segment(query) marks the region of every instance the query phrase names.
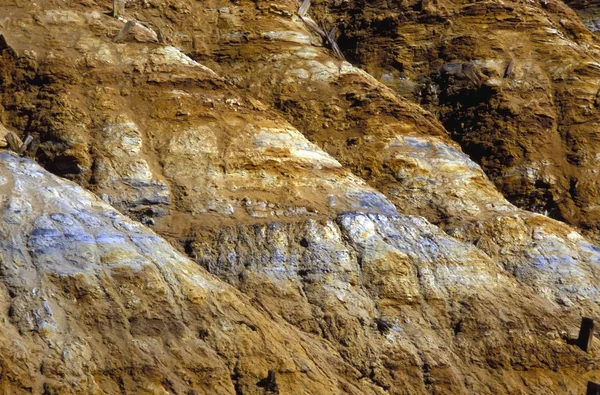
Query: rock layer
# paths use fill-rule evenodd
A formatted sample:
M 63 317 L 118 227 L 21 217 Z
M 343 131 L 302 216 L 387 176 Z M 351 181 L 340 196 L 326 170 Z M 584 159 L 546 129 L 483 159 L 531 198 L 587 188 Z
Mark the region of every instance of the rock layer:
M 594 31 L 594 4 L 585 6 L 580 2 L 567 2 L 580 10 L 584 23 L 561 1 L 529 2 L 445 2 L 345 1 L 331 5 L 319 1 L 318 14 L 331 22 L 340 17 L 345 19 L 343 33 L 339 41 L 348 57 L 397 92 L 422 104 L 436 114 L 453 137 L 472 159 L 478 162 L 509 200 L 520 207 L 546 214 L 579 227 L 594 238 L 597 233 L 598 218 L 597 128 L 599 119 L 598 104 L 598 70 L 599 46 Z
M 2 259 L 6 336 L 0 338 L 4 354 L 15 360 L 15 372 L 5 363 L 0 375 L 10 390 L 87 391 L 175 392 L 286 393 L 580 393 L 588 380 L 598 376 L 596 347 L 588 354 L 566 344 L 565 337 L 576 335 L 581 316 L 598 314 L 600 249 L 567 225 L 511 205 L 467 155 L 435 117 L 354 65 L 336 58 L 296 15 L 297 1 L 129 2 L 123 18 L 138 20 L 137 26 L 157 31 L 156 40 L 134 32 L 118 43 L 112 40 L 125 22 L 109 16 L 109 5 L 94 1 L 69 4 L 49 1 L 3 6 L 0 93 L 4 109 L 0 116 L 7 128 L 36 136 L 37 144 L 30 153 L 47 169 L 94 191 L 104 202 L 70 183 L 50 175 L 29 160 L 0 153 L 5 189 Z M 467 85 L 478 69 L 464 65 L 447 67 L 444 76 Z M 179 254 L 153 232 L 113 211 L 108 204 L 151 227 L 179 250 Z M 320 21 L 324 8 L 318 3 L 313 15 Z M 32 351 L 19 361 L 17 348 Z
M 267 377 L 268 370 L 275 369 L 278 389 L 287 394 L 300 388 L 306 393 L 331 392 L 377 393 L 377 389 L 355 378 L 346 381 L 353 370 L 324 342 L 301 333 L 267 311 L 253 309 L 249 300 L 184 257 L 153 232 L 125 217 L 93 195 L 80 187 L 51 175 L 30 160 L 17 158 L 14 154 L 0 152 L 0 186 L 2 193 L 1 258 L 2 268 L 1 305 L 2 321 L 0 383 L 3 393 L 113 393 L 117 392 L 178 393 L 195 390 L 205 393 L 261 393 L 256 383 Z

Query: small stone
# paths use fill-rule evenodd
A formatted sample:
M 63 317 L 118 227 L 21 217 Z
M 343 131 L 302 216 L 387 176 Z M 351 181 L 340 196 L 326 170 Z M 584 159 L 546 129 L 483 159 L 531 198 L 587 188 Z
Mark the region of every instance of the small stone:
M 115 42 L 123 41 L 129 35 L 132 30 L 136 25 L 136 21 L 131 20 L 126 22 L 126 23 L 113 39 L 114 43 Z
M 20 150 L 23 144 L 23 142 L 14 132 L 10 132 L 6 134 L 5 138 L 10 149 L 15 152 L 20 152 Z

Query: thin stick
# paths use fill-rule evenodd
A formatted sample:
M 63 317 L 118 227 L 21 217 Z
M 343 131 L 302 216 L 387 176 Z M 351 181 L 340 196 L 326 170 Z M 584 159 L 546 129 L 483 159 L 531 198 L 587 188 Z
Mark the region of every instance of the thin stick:
M 307 13 L 309 8 L 311 4 L 311 0 L 303 0 L 303 1 L 299 8 L 298 13 L 300 17 L 308 27 L 318 34 L 321 38 L 329 44 L 336 57 L 342 60 L 346 60 L 335 39 L 335 35 L 337 34 L 337 27 L 333 27 L 329 33 L 328 33 L 320 27 L 318 25 Z
M 311 0 L 303 0 L 298 10 L 298 14 L 301 18 L 302 17 L 306 15 L 311 4 Z
M 334 26 L 327 35 L 328 40 L 331 41 L 335 41 L 335 37 L 337 32 L 337 27 Z
M 318 26 L 316 22 L 315 22 L 308 16 L 301 16 L 302 19 L 306 25 L 318 34 L 324 39 L 326 39 L 327 35 L 325 31 Z
M 330 40 L 329 42 L 331 46 L 331 48 L 334 53 L 336 57 L 342 60 L 345 60 L 345 56 L 343 54 L 336 41 L 334 40 Z
M 511 59 L 505 70 L 504 77 L 504 78 L 508 78 L 512 77 L 513 70 L 514 66 L 514 59 Z
M 19 154 L 23 154 L 26 150 L 31 142 L 33 141 L 33 137 L 30 135 L 28 135 L 23 143 L 20 147 L 18 152 Z
M 337 27 L 334 26 L 327 35 L 327 40 L 329 43 L 333 52 L 334 52 L 335 56 L 342 60 L 345 60 L 345 58 L 335 39 L 335 38 L 337 31 Z

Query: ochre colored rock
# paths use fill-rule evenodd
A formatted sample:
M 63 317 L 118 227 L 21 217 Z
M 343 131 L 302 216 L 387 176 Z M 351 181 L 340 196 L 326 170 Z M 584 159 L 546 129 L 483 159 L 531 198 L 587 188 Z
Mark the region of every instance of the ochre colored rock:
M 522 208 L 545 214 L 579 227 L 593 238 L 597 237 L 600 214 L 597 205 L 600 177 L 597 171 L 598 142 L 595 136 L 600 116 L 598 109 L 598 56 L 600 48 L 595 34 L 598 6 L 576 1 L 566 2 L 577 8 L 584 22 L 561 1 L 526 2 L 405 2 L 392 8 L 389 1 L 368 2 L 345 1 L 326 9 L 323 3 L 317 11 L 331 23 L 337 18 L 344 18 L 343 36 L 339 40 L 348 57 L 401 95 L 422 104 L 436 115 L 467 154 L 481 165 L 486 173 L 511 202 Z M 511 61 L 514 69 L 509 77 L 504 74 Z
M 0 261 L 2 265 L 2 281 L 0 285 L 0 353 L 0 387 L 4 393 L 136 393 L 145 392 L 258 393 L 257 383 L 273 370 L 278 372 L 277 385 L 282 393 L 292 393 L 298 388 L 311 393 L 380 393 L 372 384 L 358 380 L 359 374 L 338 356 L 326 341 L 302 333 L 281 319 L 252 307 L 247 298 L 177 252 L 165 241 L 150 230 L 124 216 L 81 187 L 50 174 L 28 159 L 3 151 L 0 155 L 0 188 L 3 207 L 0 225 Z
M 570 74 L 559 68 L 581 54 L 566 37 L 558 41 L 543 15 L 560 15 L 568 29 L 594 51 L 592 35 L 563 4 L 547 2 L 540 17 L 538 5 L 491 3 L 460 4 L 375 2 L 315 2 L 308 13 L 328 30 L 345 16 L 338 42 L 354 65 L 336 58 L 297 14 L 298 1 L 218 1 L 210 4 L 189 0 L 128 2 L 123 17 L 162 32 L 165 43 L 139 39 L 112 41 L 124 22 L 110 16 L 110 2 L 64 2 L 44 0 L 4 6 L 0 26 L 10 45 L 0 45 L 0 93 L 3 123 L 40 141 L 33 153 L 43 168 L 79 184 L 56 177 L 28 159 L 0 152 L 0 326 L 0 386 L 11 393 L 39 392 L 310 393 L 494 393 L 582 393 L 588 380 L 600 374 L 595 346 L 587 354 L 565 341 L 578 333 L 581 316 L 595 317 L 600 311 L 600 248 L 566 224 L 515 206 L 495 187 L 510 182 L 518 187 L 501 189 L 513 200 L 512 189 L 537 202 L 541 185 L 521 182 L 576 174 L 566 158 L 561 131 L 554 88 L 563 95 L 569 128 L 589 127 L 594 114 L 572 103 L 586 82 L 553 80 L 541 59 L 542 49 L 563 43 L 564 51 L 547 54 L 557 65 L 556 75 L 592 75 L 592 62 Z M 504 176 L 497 178 L 483 156 L 475 157 L 465 139 L 457 139 L 452 117 L 474 124 L 495 149 L 531 150 L 500 169 Z M 530 139 L 521 144 L 511 131 L 502 139 L 485 134 L 478 120 L 496 120 L 486 105 L 469 107 L 457 100 L 490 91 L 506 117 L 497 130 L 510 130 L 510 125 L 536 125 Z M 496 45 L 511 45 L 488 33 L 463 37 L 462 28 L 468 26 L 500 26 L 519 41 L 527 31 L 540 43 L 530 61 L 524 48 L 478 63 Z M 536 173 L 527 160 L 545 161 L 549 154 L 543 142 L 557 148 L 555 162 Z M 551 124 L 553 138 L 547 140 L 538 127 Z M 432 113 L 413 101 L 419 91 L 431 99 L 419 99 Z M 453 29 L 457 32 L 448 41 L 435 35 Z M 579 201 L 563 207 L 583 211 Z M 396 79 L 401 68 L 410 79 Z M 519 21 L 522 30 L 508 32 Z

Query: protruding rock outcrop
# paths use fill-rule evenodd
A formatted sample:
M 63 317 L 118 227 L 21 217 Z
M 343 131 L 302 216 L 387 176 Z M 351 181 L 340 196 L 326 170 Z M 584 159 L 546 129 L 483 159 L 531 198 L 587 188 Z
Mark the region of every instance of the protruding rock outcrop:
M 0 155 L 0 185 L 2 209 L 0 223 L 0 261 L 2 277 L 0 284 L 0 387 L 6 393 L 147 392 L 258 393 L 257 383 L 271 371 L 278 371 L 277 386 L 283 393 L 292 393 L 298 388 L 314 393 L 378 393 L 377 389 L 357 379 L 358 375 L 327 343 L 301 333 L 276 316 L 254 309 L 248 299 L 183 256 L 153 232 L 125 217 L 93 195 L 80 187 L 51 175 L 30 160 L 3 151 Z
M 488 175 L 510 201 L 523 208 L 546 214 L 581 228 L 592 237 L 597 237 L 600 212 L 598 205 L 599 187 L 597 126 L 600 120 L 598 106 L 600 45 L 595 33 L 598 9 L 594 2 L 569 1 L 513 2 L 490 2 L 408 1 L 391 6 L 389 1 L 351 1 L 313 4 L 313 11 L 326 20 L 344 18 L 345 26 L 340 42 L 349 58 L 401 95 L 421 103 L 436 115 L 467 154 L 481 165 Z M 582 21 L 565 3 L 574 6 L 582 17 Z M 510 78 L 504 78 L 511 64 Z

